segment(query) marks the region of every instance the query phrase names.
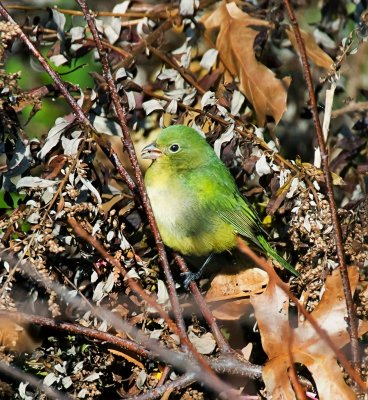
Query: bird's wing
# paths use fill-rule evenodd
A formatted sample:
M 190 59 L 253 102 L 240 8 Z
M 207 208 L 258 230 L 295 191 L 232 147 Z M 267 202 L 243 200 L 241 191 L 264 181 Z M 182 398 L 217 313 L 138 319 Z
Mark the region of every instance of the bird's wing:
M 262 248 L 256 236 L 264 232 L 261 224 L 256 213 L 239 192 L 233 177 L 224 165 L 215 157 L 207 167 L 199 170 L 192 171 L 187 182 L 191 187 L 195 187 L 198 201 L 202 206 L 203 213 L 207 210 L 212 210 L 224 221 L 232 226 L 235 232 L 251 241 L 257 246 Z
M 230 224 L 238 234 L 250 240 L 259 247 L 261 246 L 257 238 L 258 234 L 262 233 L 262 229 L 259 224 L 258 218 L 252 208 L 238 195 L 236 205 L 230 208 L 222 208 L 218 209 L 218 213 L 221 217 L 224 220 Z

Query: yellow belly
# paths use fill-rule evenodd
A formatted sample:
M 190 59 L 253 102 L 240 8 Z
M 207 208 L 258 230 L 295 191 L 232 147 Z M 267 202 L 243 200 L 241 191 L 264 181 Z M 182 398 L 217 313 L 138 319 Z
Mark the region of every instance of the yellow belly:
M 236 235 L 233 229 L 228 225 L 224 225 L 224 226 L 209 232 L 205 232 L 201 231 L 188 235 L 183 232 L 177 230 L 167 229 L 168 228 L 166 224 L 159 224 L 160 233 L 165 244 L 171 248 L 185 255 L 189 255 L 204 256 L 213 253 L 219 253 L 232 248 L 236 246 Z
M 188 194 L 184 192 L 179 180 L 174 179 L 170 176 L 163 174 L 155 174 L 154 168 L 151 168 L 146 175 L 146 183 L 147 191 L 163 242 L 169 247 L 185 255 L 208 255 L 212 253 L 219 253 L 232 248 L 236 246 L 236 235 L 233 227 L 219 216 L 215 210 L 204 209 L 199 207 L 200 200 L 195 192 Z

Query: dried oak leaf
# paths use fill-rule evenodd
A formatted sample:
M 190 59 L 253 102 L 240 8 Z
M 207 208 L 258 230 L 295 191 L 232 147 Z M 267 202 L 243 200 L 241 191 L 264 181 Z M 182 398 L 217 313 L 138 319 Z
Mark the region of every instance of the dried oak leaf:
M 267 289 L 260 295 L 251 298 L 262 339 L 263 348 L 267 354 L 269 359 L 264 368 L 263 377 L 267 390 L 273 398 L 291 400 L 296 398 L 288 374 L 288 370 L 293 362 L 305 365 L 313 376 L 320 399 L 355 399 L 356 395 L 349 386 L 345 383 L 342 372 L 338 364 L 334 353 L 307 320 L 301 322 L 297 328 L 293 329 L 289 326 L 288 312 L 289 304 L 287 295 L 270 279 Z M 342 285 L 338 270 L 335 270 L 326 280 L 324 293 L 320 302 L 315 310 L 311 313 L 313 317 L 340 349 L 349 343 L 349 337 L 346 320 L 346 307 Z M 359 276 L 357 268 L 349 267 L 349 276 L 353 293 L 358 283 Z M 359 321 L 359 336 L 368 331 L 368 321 Z M 292 361 L 289 355 L 292 354 Z
M 309 59 L 316 65 L 327 70 L 331 67 L 334 62 L 331 57 L 320 48 L 316 42 L 313 35 L 305 31 L 301 30 L 301 34 L 306 50 L 308 59 Z M 286 32 L 291 43 L 295 50 L 299 52 L 299 48 L 296 40 L 295 35 L 291 28 L 287 28 Z
M 227 4 L 224 2 L 212 13 L 202 18 L 202 22 L 207 30 L 218 28 L 220 29 L 216 42 L 216 47 L 218 51 L 222 62 L 232 76 L 238 76 L 240 81 L 240 89 L 252 104 L 256 112 L 258 123 L 261 127 L 265 125 L 267 115 L 272 116 L 277 125 L 286 109 L 287 91 L 290 84 L 291 78 L 287 77 L 280 79 L 276 78 L 275 73 L 257 60 L 254 51 L 254 42 L 259 32 L 255 27 L 265 27 L 267 28 L 271 26 L 269 22 L 252 17 L 248 14 L 240 10 L 234 2 Z
M 238 265 L 227 269 L 226 273 L 220 273 L 212 280 L 211 285 L 205 297 L 210 306 L 213 315 L 218 319 L 230 321 L 239 319 L 251 313 L 250 295 L 262 292 L 268 282 L 268 274 L 259 268 L 249 268 L 244 270 L 242 266 Z

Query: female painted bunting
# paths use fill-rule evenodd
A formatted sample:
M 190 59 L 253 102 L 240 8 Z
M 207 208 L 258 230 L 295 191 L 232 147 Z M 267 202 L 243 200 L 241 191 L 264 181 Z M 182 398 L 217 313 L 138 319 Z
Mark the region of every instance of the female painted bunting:
M 258 217 L 254 210 L 241 195 L 232 176 L 226 167 L 203 137 L 193 129 L 182 125 L 175 125 L 162 130 L 155 142 L 145 147 L 142 151 L 142 158 L 154 160 L 145 175 L 145 184 L 163 242 L 172 249 L 184 255 L 210 256 L 198 273 L 187 276 L 183 285 L 187 287 L 192 280 L 200 277 L 211 256 L 215 253 L 219 253 L 236 247 L 236 236 L 240 235 L 266 255 L 271 257 L 292 273 L 298 275 L 294 268 L 273 249 L 268 242 Z

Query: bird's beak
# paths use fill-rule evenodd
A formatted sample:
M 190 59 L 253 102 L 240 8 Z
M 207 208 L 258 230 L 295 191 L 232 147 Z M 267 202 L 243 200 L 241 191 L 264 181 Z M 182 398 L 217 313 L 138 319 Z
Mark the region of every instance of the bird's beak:
M 142 149 L 141 154 L 142 158 L 145 159 L 155 159 L 159 158 L 162 154 L 161 150 L 158 149 L 155 142 L 153 142 Z

